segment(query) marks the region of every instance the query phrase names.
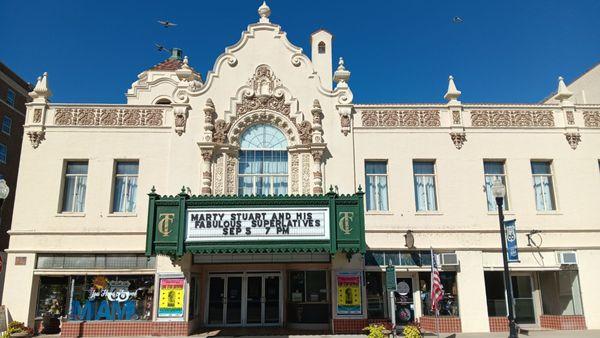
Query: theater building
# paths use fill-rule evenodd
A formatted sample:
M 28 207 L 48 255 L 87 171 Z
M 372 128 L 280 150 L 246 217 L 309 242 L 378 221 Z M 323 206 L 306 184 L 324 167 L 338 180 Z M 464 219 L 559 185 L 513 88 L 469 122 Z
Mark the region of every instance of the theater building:
M 370 322 L 389 322 L 391 310 L 386 284 L 385 266 L 395 269 L 395 314 L 399 326 L 418 319 L 426 331 L 435 328 L 429 302 L 431 251 L 438 257 L 444 289 L 440 323 L 443 332 L 483 332 L 507 330 L 497 210 L 490 190 L 492 181 L 500 178 L 507 187 L 506 219 L 516 219 L 519 261 L 510 264 L 517 322 L 524 327 L 560 329 L 600 329 L 600 305 L 597 295 L 600 226 L 596 213 L 600 188 L 600 103 L 575 103 L 561 79 L 554 102 L 535 104 L 464 104 L 451 77 L 442 104 L 368 104 L 354 102 L 349 71 L 342 60 L 332 67 L 332 35 L 323 29 L 312 33 L 310 57 L 289 41 L 281 27 L 271 22 L 269 7 L 261 5 L 258 22 L 249 25 L 238 42 L 224 50 L 208 73 L 200 74 L 178 48 L 170 58 L 140 73 L 127 92 L 125 105 L 49 103 L 51 80 L 44 74 L 30 94 L 25 129 L 7 265 L 4 302 L 13 318 L 67 336 L 174 335 L 234 327 L 286 330 L 316 330 L 340 333 L 359 332 Z

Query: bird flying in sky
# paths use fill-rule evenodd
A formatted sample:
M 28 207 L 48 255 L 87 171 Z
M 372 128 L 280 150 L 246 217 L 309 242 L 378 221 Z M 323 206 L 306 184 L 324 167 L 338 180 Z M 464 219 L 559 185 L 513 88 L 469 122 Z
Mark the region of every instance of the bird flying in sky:
M 161 45 L 155 43 L 155 46 L 158 51 L 169 51 L 169 49 Z
M 462 23 L 463 21 L 464 20 L 460 17 L 458 16 L 454 16 L 456 17 L 453 17 L 452 21 L 454 22 L 452 23 Z
M 158 23 L 162 25 L 163 27 L 167 28 L 176 26 L 177 24 L 174 23 L 169 21 L 164 20 L 163 22 L 163 20 L 159 20 Z

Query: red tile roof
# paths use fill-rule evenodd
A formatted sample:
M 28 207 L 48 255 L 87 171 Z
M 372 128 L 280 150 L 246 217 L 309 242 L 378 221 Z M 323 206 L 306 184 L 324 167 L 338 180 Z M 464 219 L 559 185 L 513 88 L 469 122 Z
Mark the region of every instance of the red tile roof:
M 178 69 L 183 65 L 183 61 L 179 59 L 173 58 L 169 58 L 158 64 L 152 67 L 151 70 L 161 70 L 174 71 Z

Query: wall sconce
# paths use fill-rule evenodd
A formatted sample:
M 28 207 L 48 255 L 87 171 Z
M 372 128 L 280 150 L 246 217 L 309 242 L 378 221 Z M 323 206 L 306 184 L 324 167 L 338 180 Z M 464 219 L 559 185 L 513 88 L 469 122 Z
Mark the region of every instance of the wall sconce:
M 415 248 L 414 243 L 414 236 L 412 230 L 408 230 L 404 236 L 405 240 L 405 246 L 409 249 L 413 249 Z

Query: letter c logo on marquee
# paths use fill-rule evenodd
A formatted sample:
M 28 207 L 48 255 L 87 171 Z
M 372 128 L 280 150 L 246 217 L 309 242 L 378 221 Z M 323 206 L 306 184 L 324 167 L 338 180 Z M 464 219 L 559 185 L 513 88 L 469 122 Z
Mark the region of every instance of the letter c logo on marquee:
M 174 218 L 174 213 L 164 213 L 159 215 L 158 230 L 163 236 L 164 237 L 168 237 L 172 231 L 171 227 L 170 227 L 173 222 Z
M 349 235 L 351 235 L 350 234 L 352 230 L 351 223 L 353 219 L 353 212 L 340 212 L 339 214 L 340 218 L 338 223 L 340 228 L 344 234 Z

